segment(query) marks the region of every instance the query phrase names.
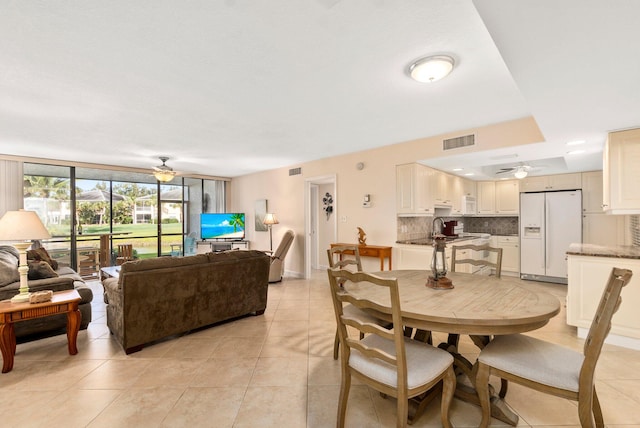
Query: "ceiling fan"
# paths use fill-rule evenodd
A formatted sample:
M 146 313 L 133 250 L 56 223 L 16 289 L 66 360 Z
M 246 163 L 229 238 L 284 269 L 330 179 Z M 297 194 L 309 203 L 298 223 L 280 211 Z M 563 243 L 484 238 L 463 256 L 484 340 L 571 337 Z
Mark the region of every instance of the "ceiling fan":
M 162 161 L 162 165 L 154 167 L 152 168 L 154 169 L 153 174 L 156 179 L 161 182 L 168 182 L 172 180 L 176 176 L 177 172 L 170 167 L 166 165 L 166 161 L 170 159 L 164 156 L 158 157 Z
M 530 172 L 543 169 L 539 167 L 533 167 L 529 165 L 525 164 L 521 164 L 516 166 L 500 168 L 496 173 L 496 175 L 502 174 L 513 173 L 516 178 L 521 179 L 526 177 Z

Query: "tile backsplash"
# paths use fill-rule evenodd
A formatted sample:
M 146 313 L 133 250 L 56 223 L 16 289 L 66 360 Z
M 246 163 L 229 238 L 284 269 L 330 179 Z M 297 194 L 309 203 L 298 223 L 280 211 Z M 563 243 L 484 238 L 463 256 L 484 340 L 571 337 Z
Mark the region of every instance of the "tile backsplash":
M 443 217 L 444 221 L 457 220 L 459 225 L 464 224 L 463 231 L 471 233 L 488 233 L 494 235 L 517 235 L 519 231 L 518 217 Z M 397 217 L 397 241 L 419 239 L 431 236 L 432 229 L 433 217 Z

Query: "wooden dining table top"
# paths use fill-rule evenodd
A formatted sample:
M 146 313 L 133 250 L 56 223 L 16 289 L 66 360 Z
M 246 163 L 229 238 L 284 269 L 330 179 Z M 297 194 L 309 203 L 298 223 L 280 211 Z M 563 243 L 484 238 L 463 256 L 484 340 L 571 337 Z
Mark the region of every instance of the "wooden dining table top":
M 425 285 L 431 272 L 427 270 L 392 270 L 372 273 L 381 277 L 398 279 L 401 310 L 403 321 L 406 326 L 432 331 L 474 335 L 496 335 L 520 333 L 537 329 L 547 324 L 549 320 L 560 312 L 560 300 L 552 294 L 528 289 L 518 278 L 489 276 L 450 272 L 446 275 L 454 283 L 454 288 L 449 290 L 438 290 L 429 288 Z M 348 282 L 343 285 L 349 293 L 359 298 L 365 298 L 389 307 L 389 298 L 388 291 L 379 286 L 363 283 L 355 284 Z M 374 316 L 384 319 L 391 320 L 387 315 L 372 311 Z

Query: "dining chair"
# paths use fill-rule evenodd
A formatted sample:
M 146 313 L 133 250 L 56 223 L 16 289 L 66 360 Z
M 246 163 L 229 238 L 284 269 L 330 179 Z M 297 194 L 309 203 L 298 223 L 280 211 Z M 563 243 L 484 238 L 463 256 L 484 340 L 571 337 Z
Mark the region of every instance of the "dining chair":
M 594 383 L 595 368 L 604 342 L 611 327 L 611 320 L 621 303 L 620 295 L 623 287 L 631 280 L 632 272 L 627 269 L 613 268 L 610 274 L 583 347 L 583 352 L 579 352 L 532 337 L 520 334 L 497 336 L 480 352 L 478 359 L 476 385 L 482 409 L 481 427 L 488 427 L 490 420 L 489 375 L 495 375 L 536 390 L 578 402 L 578 411 L 581 427 L 604 427 L 604 422 Z
M 349 270 L 362 271 L 362 266 L 358 245 L 345 245 L 343 246 L 335 246 L 327 250 L 328 259 L 330 268 L 335 269 L 351 268 Z M 345 305 L 344 312 L 352 317 L 359 317 L 361 320 L 380 325 L 386 328 L 390 328 L 392 324 L 388 322 L 378 319 L 364 311 L 363 311 L 352 305 Z M 339 335 L 337 327 L 334 341 L 333 358 L 337 361 L 339 354 Z
M 462 264 L 470 264 L 474 266 L 485 267 L 494 269 L 494 275 L 499 278 L 501 277 L 502 255 L 503 249 L 489 246 L 490 245 L 461 245 L 452 247 L 451 269 L 452 273 L 457 271 L 457 265 Z M 461 260 L 459 252 L 470 250 L 469 256 Z M 493 260 L 492 254 L 495 254 L 495 261 L 491 261 Z
M 397 427 L 406 427 L 408 419 L 409 399 L 425 393 L 442 381 L 441 417 L 443 426 L 452 427 L 449 418 L 449 409 L 455 390 L 456 382 L 453 366 L 453 358 L 448 352 L 405 337 L 402 328 L 395 328 L 390 330 L 357 317 L 349 316 L 344 310 L 345 305 L 351 305 L 362 310 L 372 310 L 390 316 L 394 326 L 402 326 L 402 321 L 397 278 L 383 278 L 363 272 L 353 272 L 341 269 L 327 269 L 342 350 L 341 355 L 341 368 L 342 374 L 337 417 L 337 427 L 344 427 L 348 399 L 352 376 L 380 393 L 397 398 Z M 346 282 L 372 287 L 371 294 L 378 297 L 377 301 L 356 298 L 347 291 Z M 415 417 L 421 414 L 428 400 L 417 409 Z M 378 303 L 385 296 L 390 305 Z
M 116 265 L 121 265 L 128 261 L 134 260 L 133 253 L 133 249 L 132 244 L 118 244 L 117 251 L 116 261 Z

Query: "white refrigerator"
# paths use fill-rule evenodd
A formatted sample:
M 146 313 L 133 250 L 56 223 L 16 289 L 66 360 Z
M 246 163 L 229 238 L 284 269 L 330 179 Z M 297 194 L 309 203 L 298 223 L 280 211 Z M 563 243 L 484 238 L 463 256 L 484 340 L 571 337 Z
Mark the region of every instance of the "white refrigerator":
M 568 191 L 525 193 L 520 193 L 520 233 L 521 255 L 521 278 L 532 280 L 567 284 L 568 278 L 566 253 L 571 243 L 582 243 L 582 197 L 581 190 Z

